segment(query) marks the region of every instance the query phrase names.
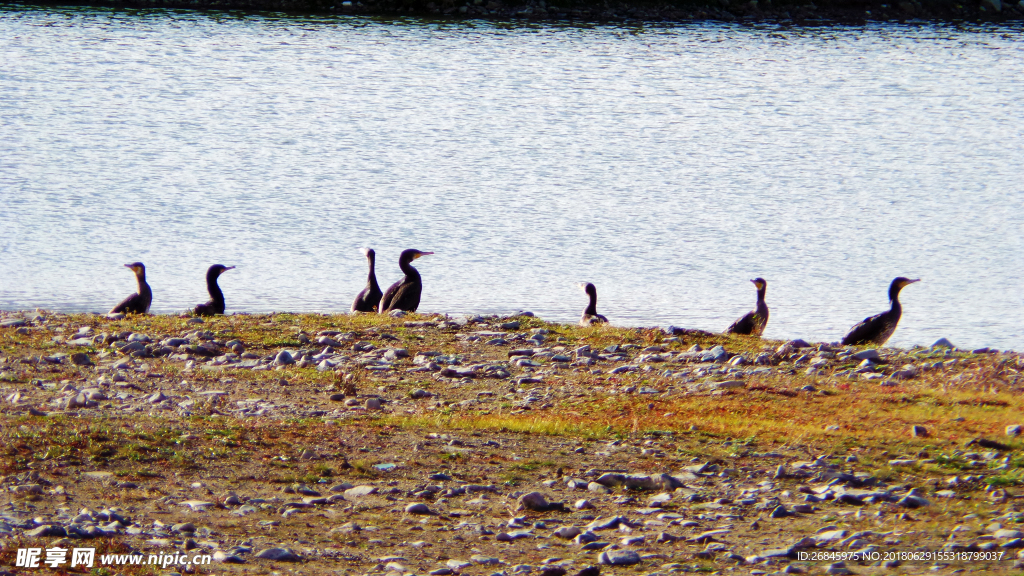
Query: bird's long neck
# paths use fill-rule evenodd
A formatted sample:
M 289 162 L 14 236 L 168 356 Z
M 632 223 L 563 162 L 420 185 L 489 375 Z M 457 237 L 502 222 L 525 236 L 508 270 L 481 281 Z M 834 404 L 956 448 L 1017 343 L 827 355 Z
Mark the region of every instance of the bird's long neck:
M 756 308 L 758 312 L 763 312 L 767 307 L 765 300 L 766 287 L 757 289 L 757 295 Z
M 209 274 L 207 277 L 207 288 L 213 302 L 219 304 L 224 304 L 224 296 L 218 284 L 218 275 L 214 274 Z
M 146 280 L 145 270 L 137 273 L 138 293 L 141 296 L 146 296 L 151 294 L 151 290 Z
M 375 258 L 372 254 L 367 256 L 368 261 L 369 273 L 368 271 L 367 287 L 372 288 L 377 288 L 378 286 L 377 280 L 375 274 Z
M 411 266 L 411 260 L 406 260 L 402 259 L 399 263 L 401 269 L 405 274 L 409 278 L 418 278 L 421 276 L 415 268 Z
M 901 314 L 901 305 L 898 299 L 900 288 L 895 286 L 890 289 L 890 313 L 898 315 Z
M 596 307 L 597 299 L 596 291 L 592 292 L 588 292 L 589 299 L 589 303 L 584 313 L 588 315 L 597 315 Z

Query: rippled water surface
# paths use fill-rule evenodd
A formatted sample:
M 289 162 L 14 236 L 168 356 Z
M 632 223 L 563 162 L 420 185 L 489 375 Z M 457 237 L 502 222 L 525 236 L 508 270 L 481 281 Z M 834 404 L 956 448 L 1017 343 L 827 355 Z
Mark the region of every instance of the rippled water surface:
M 175 312 L 205 300 L 204 271 L 212 262 L 238 266 L 221 278 L 230 311 L 345 311 L 365 281 L 364 245 L 378 249 L 381 284 L 398 280 L 397 254 L 408 246 L 437 253 L 416 261 L 426 283 L 421 311 L 490 313 L 528 309 L 549 320 L 574 321 L 586 303 L 578 281 L 597 284 L 600 310 L 619 325 L 676 325 L 719 331 L 754 304 L 753 277 L 766 277 L 772 315 L 766 337 L 836 340 L 854 323 L 887 307 L 887 283 L 898 274 L 924 280 L 903 291 L 904 317 L 890 344 L 905 346 L 947 337 L 959 345 L 1024 349 L 1024 34 L 1015 29 L 877 25 L 864 28 L 782 29 L 701 24 L 653 28 L 544 26 L 284 18 L 163 11 L 145 12 L 9 8 L 0 14 L 0 310 L 39 307 L 70 311 L 105 311 L 135 288 L 126 261 L 146 262 L 156 312 Z

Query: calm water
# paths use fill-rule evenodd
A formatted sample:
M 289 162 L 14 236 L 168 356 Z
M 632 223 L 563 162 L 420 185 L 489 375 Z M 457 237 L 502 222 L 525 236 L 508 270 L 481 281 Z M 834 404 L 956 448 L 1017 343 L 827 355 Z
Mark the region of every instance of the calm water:
M 381 285 L 398 280 L 397 253 L 408 246 L 437 253 L 417 261 L 426 283 L 421 311 L 495 313 L 528 309 L 549 320 L 574 321 L 586 303 L 575 282 L 595 282 L 601 311 L 619 325 L 670 325 L 721 330 L 754 304 L 753 276 L 768 278 L 769 337 L 837 340 L 859 319 L 885 309 L 887 283 L 899 274 L 924 280 L 904 290 L 904 318 L 890 345 L 907 346 L 949 337 L 956 345 L 1024 349 L 1024 34 L 1020 29 L 876 26 L 864 28 L 781 29 L 705 24 L 655 28 L 540 26 L 206 15 L 189 12 L 6 9 L 0 20 L 0 309 L 46 308 L 69 311 L 105 311 L 135 288 L 126 261 L 147 263 L 156 312 L 175 312 L 205 300 L 204 271 L 212 262 L 238 266 L 221 279 L 231 311 L 345 311 L 365 281 L 364 244 L 378 249 Z

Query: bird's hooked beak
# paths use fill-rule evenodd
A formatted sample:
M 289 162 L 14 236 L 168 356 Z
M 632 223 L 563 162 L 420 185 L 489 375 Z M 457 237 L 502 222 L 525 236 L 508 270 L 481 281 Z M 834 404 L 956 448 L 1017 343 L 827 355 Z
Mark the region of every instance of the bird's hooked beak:
M 920 279 L 911 279 L 909 280 L 908 280 L 903 284 L 904 286 L 919 282 L 922 280 Z
M 418 252 L 414 255 L 413 259 L 417 259 L 423 256 L 428 255 L 432 255 L 435 253 L 431 252 Z
M 223 272 L 229 270 L 235 269 L 235 266 L 227 266 L 221 271 Z

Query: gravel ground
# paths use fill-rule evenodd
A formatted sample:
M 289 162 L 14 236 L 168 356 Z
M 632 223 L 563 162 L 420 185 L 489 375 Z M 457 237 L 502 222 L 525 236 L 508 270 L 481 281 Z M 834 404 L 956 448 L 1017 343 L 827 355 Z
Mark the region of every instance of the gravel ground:
M 724 573 L 893 574 L 1020 573 L 1024 556 L 1020 427 L 1020 354 L 987 350 L 960 351 L 947 342 L 912 350 L 852 348 L 800 341 L 772 342 L 679 329 L 586 328 L 549 324 L 531 317 L 236 315 L 203 320 L 171 316 L 125 318 L 38 312 L 0 315 L 0 490 L 0 571 L 36 575 L 52 569 L 15 567 L 18 548 L 90 547 L 117 553 L 213 555 L 207 566 L 111 566 L 108 574 L 266 572 L 314 574 L 629 574 Z

